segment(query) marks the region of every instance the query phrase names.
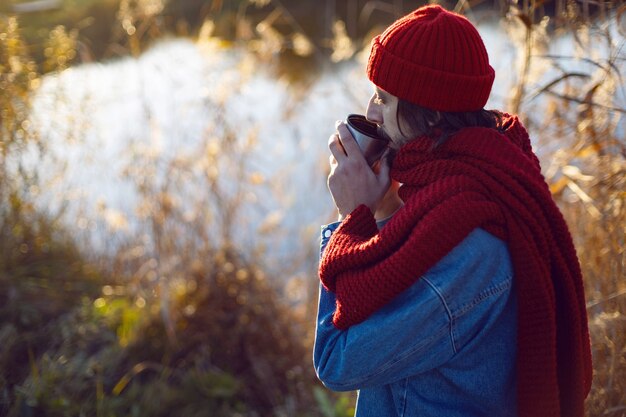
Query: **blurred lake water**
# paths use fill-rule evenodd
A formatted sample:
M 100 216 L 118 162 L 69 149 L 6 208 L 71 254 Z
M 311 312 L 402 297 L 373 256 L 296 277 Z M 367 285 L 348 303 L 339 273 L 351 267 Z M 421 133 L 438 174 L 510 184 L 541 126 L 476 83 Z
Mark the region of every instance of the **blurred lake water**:
M 316 254 L 318 227 L 335 219 L 333 206 L 325 184 L 328 166 L 327 138 L 333 133 L 335 122 L 350 113 L 364 113 L 372 88 L 364 73 L 368 51 L 361 51 L 351 60 L 327 65 L 305 85 L 293 85 L 273 75 L 271 63 L 257 61 L 252 54 L 241 49 L 220 47 L 214 42 L 195 42 L 189 39 L 178 38 L 162 40 L 138 58 L 126 58 L 111 62 L 76 66 L 57 75 L 46 76 L 35 98 L 33 124 L 47 148 L 41 156 L 34 152 L 30 159 L 39 174 L 38 200 L 40 205 L 54 213 L 62 211 L 61 220 L 80 231 L 96 251 L 110 252 L 125 241 L 125 237 L 141 235 L 141 185 L 150 180 L 156 189 L 166 187 L 173 170 L 189 168 L 211 169 L 194 159 L 206 152 L 221 152 L 221 135 L 231 132 L 247 154 L 242 173 L 223 166 L 215 170 L 225 193 L 235 190 L 243 197 L 232 236 L 236 246 L 245 251 L 260 244 L 267 247 L 267 262 L 280 270 L 298 254 Z M 488 107 L 504 110 L 518 75 L 520 51 L 496 22 L 479 26 L 497 75 Z M 193 208 L 210 190 L 196 188 L 192 180 L 188 187 L 170 184 L 177 206 L 189 205 L 189 218 L 194 219 Z M 550 43 L 550 53 L 571 55 L 573 39 L 557 38 Z M 133 177 L 133 169 L 139 166 L 150 168 L 142 182 Z M 301 269 L 306 270 L 312 264 L 304 262 Z M 586 65 L 567 61 L 573 65 Z

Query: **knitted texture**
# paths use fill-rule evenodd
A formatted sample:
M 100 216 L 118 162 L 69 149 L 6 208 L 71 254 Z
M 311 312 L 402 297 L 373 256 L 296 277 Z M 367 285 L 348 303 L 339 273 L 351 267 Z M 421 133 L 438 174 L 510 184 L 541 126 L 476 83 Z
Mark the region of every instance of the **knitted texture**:
M 489 64 L 488 54 L 481 38 L 475 27 L 463 16 L 449 12 L 436 4 L 420 8 L 394 22 L 384 33 L 373 39 L 367 70 L 368 77 L 375 85 L 397 97 L 430 109 L 448 112 L 458 112 L 475 111 L 482 109 L 487 102 L 496 73 Z
M 331 237 L 320 261 L 319 274 L 324 287 L 336 293 L 337 302 L 333 322 L 338 329 L 345 329 L 364 320 L 410 286 L 456 246 L 474 229 L 480 227 L 506 241 L 511 254 L 518 305 L 518 408 L 520 417 L 552 416 L 583 417 L 583 402 L 590 389 L 592 372 L 589 336 L 581 271 L 569 231 L 561 214 L 554 202 L 540 170 L 539 162 L 532 151 L 528 135 L 517 118 L 507 115 L 505 135 L 488 128 L 468 128 L 461 130 L 431 152 L 431 139 L 417 138 L 400 149 L 392 165 L 391 177 L 403 184 L 398 192 L 405 204 L 379 232 L 370 209 L 362 205 L 349 214 Z

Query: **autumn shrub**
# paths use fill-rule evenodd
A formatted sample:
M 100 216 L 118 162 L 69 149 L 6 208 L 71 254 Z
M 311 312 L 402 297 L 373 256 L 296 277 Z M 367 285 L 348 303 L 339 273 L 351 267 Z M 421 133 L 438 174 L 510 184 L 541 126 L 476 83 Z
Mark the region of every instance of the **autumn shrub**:
M 0 15 L 0 337 L 2 341 L 0 351 L 0 413 L 6 412 L 12 402 L 20 383 L 28 376 L 37 358 L 45 352 L 56 329 L 55 324 L 62 316 L 77 307 L 83 299 L 95 296 L 99 291 L 100 276 L 84 262 L 83 255 L 70 235 L 56 224 L 55 217 L 36 210 L 31 196 L 36 184 L 36 177 L 22 163 L 21 156 L 29 146 L 43 151 L 44 145 L 40 144 L 30 128 L 30 95 L 39 84 L 40 75 L 37 65 L 29 58 L 27 46 L 22 41 L 16 19 Z M 55 39 L 49 38 L 47 42 L 55 43 Z
M 43 212 L 36 205 L 37 176 L 21 163 L 26 150 L 35 148 L 43 155 L 47 147 L 29 127 L 30 99 L 42 74 L 30 59 L 15 19 L 2 20 L 0 43 L 3 89 L 0 196 L 0 376 L 0 414 L 11 416 L 95 415 L 184 416 L 315 416 L 341 413 L 350 406 L 314 389 L 317 384 L 310 362 L 310 349 L 304 342 L 304 325 L 273 289 L 277 281 L 268 276 L 258 254 L 245 252 L 232 239 L 246 185 L 246 151 L 253 136 L 236 134 L 219 123 L 195 153 L 164 159 L 152 152 L 138 151 L 125 174 L 135 183 L 139 197 L 135 233 L 120 235 L 117 249 L 95 254 L 86 242 L 84 233 L 77 233 L 60 220 L 60 213 Z M 57 27 L 50 34 L 51 49 L 46 62 L 60 66 L 43 70 L 62 70 L 73 56 L 71 46 L 76 37 Z M 127 223 L 121 215 L 101 206 L 108 232 L 115 238 L 116 227 Z M 205 190 L 192 205 L 194 213 L 179 204 L 182 192 L 190 188 Z M 225 173 L 234 178 L 234 183 L 222 184 Z M 154 175 L 156 167 L 164 168 L 166 176 Z
M 26 367 L 28 374 L 18 385 L 8 415 L 24 415 L 24 409 L 39 415 L 135 415 L 142 416 L 201 415 L 229 416 L 318 415 L 311 387 L 315 379 L 310 367 L 303 365 L 310 356 L 290 318 L 290 312 L 282 306 L 263 273 L 253 266 L 248 266 L 233 253 L 221 252 L 194 262 L 184 273 L 198 286 L 178 298 L 172 306 L 173 327 L 167 329 L 157 304 L 140 302 L 127 294 L 116 296 L 114 288 L 104 288 L 104 294 L 94 300 L 83 299 L 80 305 L 57 321 L 52 332 L 46 332 L 45 351 L 31 357 Z

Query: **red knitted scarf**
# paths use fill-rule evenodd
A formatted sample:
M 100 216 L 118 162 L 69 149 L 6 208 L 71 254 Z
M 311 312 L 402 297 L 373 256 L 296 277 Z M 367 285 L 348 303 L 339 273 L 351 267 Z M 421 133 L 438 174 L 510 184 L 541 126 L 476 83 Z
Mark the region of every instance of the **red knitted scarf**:
M 465 128 L 433 151 L 431 139 L 417 138 L 406 145 L 397 153 L 390 175 L 402 185 L 398 193 L 405 204 L 379 232 L 370 209 L 363 205 L 352 211 L 333 234 L 323 254 L 319 269 L 320 279 L 327 289 L 336 293 L 337 303 L 333 321 L 337 328 L 345 329 L 364 320 L 410 286 L 464 239 L 474 229 L 480 227 L 506 241 L 512 258 L 518 306 L 518 408 L 520 417 L 552 416 L 575 417 L 583 416 L 583 403 L 590 389 L 592 372 L 590 346 L 581 271 L 570 234 L 540 171 L 539 161 L 532 151 L 528 134 L 517 118 L 506 115 L 504 135 L 487 128 Z

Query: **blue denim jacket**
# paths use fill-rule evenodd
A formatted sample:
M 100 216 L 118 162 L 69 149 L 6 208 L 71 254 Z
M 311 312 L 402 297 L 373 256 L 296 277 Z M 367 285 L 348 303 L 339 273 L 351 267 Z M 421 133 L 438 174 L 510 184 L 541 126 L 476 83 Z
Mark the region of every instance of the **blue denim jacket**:
M 338 391 L 358 390 L 356 417 L 416 416 L 425 417 L 516 416 L 516 301 L 513 290 L 512 265 L 506 244 L 482 229 L 476 229 L 455 248 L 409 288 L 366 320 L 343 331 L 334 327 L 332 320 L 336 300 L 334 294 L 320 286 L 320 291 L 314 352 L 314 366 L 319 379 L 330 389 Z M 322 252 L 339 222 L 322 227 Z

